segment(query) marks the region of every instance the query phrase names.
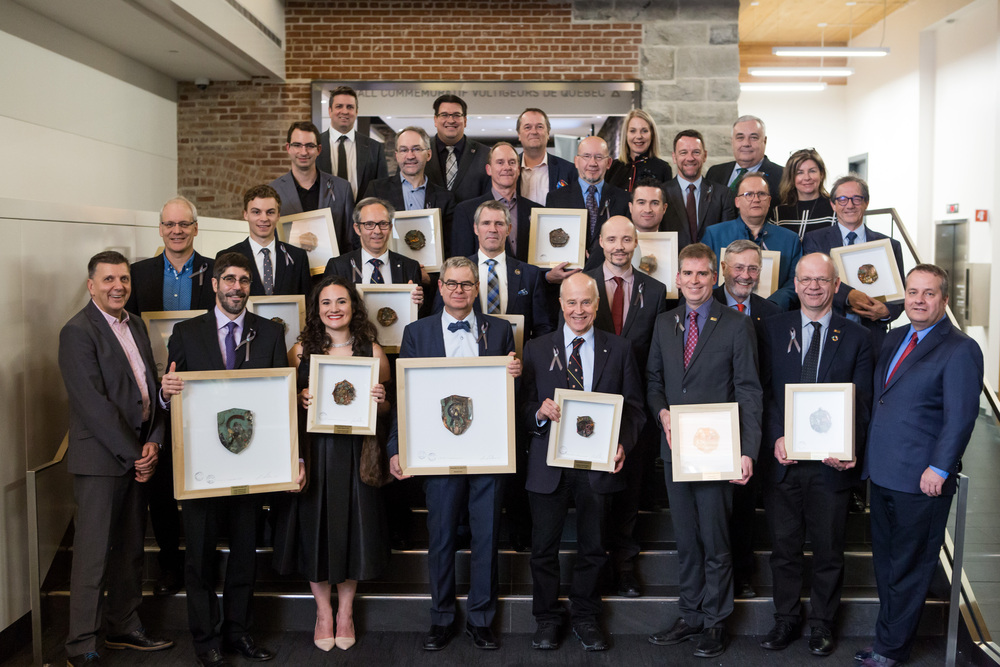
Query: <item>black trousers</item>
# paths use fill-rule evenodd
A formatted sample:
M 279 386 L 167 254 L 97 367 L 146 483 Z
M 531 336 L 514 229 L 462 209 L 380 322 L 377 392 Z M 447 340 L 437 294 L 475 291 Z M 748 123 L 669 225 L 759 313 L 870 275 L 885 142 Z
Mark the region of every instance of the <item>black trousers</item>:
M 159 548 L 158 561 L 161 572 L 171 571 L 181 574 L 183 569 L 183 555 L 179 549 L 181 520 L 177 502 L 174 496 L 170 429 L 168 425 L 164 440 L 165 444 L 160 452 L 157 466 L 152 477 L 147 483 L 149 515 L 154 535 Z
M 634 535 L 643 492 L 652 493 L 652 488 L 645 488 L 644 481 L 649 459 L 649 450 L 659 446 L 659 437 L 658 422 L 647 421 L 635 446 L 625 459 L 622 470 L 617 474 L 625 478 L 626 488 L 609 496 L 608 525 L 608 544 L 616 574 L 633 571 L 635 559 L 641 551 L 641 545 Z

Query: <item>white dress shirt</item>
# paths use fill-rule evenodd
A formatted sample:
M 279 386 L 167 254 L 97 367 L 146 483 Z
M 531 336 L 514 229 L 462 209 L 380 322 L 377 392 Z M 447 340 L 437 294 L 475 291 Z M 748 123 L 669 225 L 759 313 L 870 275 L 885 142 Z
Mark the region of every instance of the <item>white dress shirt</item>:
M 479 352 L 477 323 L 474 311 L 470 311 L 469 315 L 463 320 L 469 323 L 471 331 L 467 332 L 462 330 L 450 331 L 448 325 L 460 321 L 450 315 L 447 311 L 442 310 L 442 328 L 446 357 L 479 357 Z
M 276 238 L 273 237 L 268 245 L 264 246 L 255 241 L 253 238 L 248 236 L 248 238 L 254 258 L 255 263 L 261 280 L 263 283 L 264 271 L 263 256 L 262 249 L 268 248 L 272 267 L 272 278 L 276 284 L 277 274 Z
M 347 173 L 354 197 L 357 198 L 358 181 L 357 174 L 356 144 L 355 139 L 356 129 L 351 129 L 347 134 L 342 134 L 330 128 L 330 135 L 331 165 L 332 175 L 337 175 L 338 171 L 338 144 L 340 135 L 346 137 L 344 144 L 347 160 Z
M 362 284 L 370 284 L 374 266 L 369 261 L 375 257 L 371 255 L 362 247 L 361 256 L 363 266 L 358 267 L 362 272 Z M 382 262 L 380 269 L 384 284 L 393 284 L 390 267 L 389 252 L 387 249 L 382 255 L 378 257 Z

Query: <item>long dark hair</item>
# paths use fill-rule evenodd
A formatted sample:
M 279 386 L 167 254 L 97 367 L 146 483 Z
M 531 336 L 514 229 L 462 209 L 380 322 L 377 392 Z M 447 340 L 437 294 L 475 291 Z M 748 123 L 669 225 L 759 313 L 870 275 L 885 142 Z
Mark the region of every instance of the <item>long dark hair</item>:
M 364 349 L 377 341 L 377 330 L 368 317 L 367 309 L 353 283 L 339 276 L 329 276 L 315 286 L 308 297 L 306 323 L 298 339 L 302 346 L 302 360 L 307 360 L 311 354 L 324 354 L 333 344 L 319 315 L 319 302 L 321 292 L 327 287 L 334 285 L 342 287 L 346 290 L 351 301 L 352 313 L 349 329 L 354 339 L 352 349 L 355 355 L 360 355 Z

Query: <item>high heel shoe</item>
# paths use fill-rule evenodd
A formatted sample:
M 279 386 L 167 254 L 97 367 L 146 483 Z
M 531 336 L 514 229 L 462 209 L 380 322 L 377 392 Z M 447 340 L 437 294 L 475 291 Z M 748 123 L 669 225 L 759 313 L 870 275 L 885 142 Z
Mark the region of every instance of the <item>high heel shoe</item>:
M 356 644 L 356 640 L 354 626 L 352 618 L 351 627 L 351 637 L 339 636 L 335 637 L 335 646 L 340 649 L 346 651 Z
M 314 631 L 314 643 L 316 647 L 323 651 L 328 652 L 334 647 L 336 641 L 334 637 L 320 638 L 315 637 L 319 630 L 319 619 L 316 620 L 316 628 Z

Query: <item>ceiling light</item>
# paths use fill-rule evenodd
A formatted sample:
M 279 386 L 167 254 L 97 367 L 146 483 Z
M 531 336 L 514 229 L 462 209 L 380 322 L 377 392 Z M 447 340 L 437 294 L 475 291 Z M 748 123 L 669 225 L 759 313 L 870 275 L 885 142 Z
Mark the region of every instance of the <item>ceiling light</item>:
M 782 77 L 806 77 L 810 76 L 827 77 L 845 77 L 854 74 L 854 68 L 839 67 L 750 67 L 747 72 L 752 76 L 758 76 L 765 77 L 769 76 Z
M 787 82 L 783 83 L 740 83 L 741 92 L 817 92 L 825 90 L 828 85 L 824 82 Z
M 816 46 L 812 47 L 772 47 L 772 54 L 776 56 L 799 57 L 882 57 L 890 54 L 890 48 L 886 47 L 869 48 L 861 47 L 829 47 Z

